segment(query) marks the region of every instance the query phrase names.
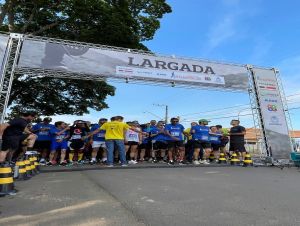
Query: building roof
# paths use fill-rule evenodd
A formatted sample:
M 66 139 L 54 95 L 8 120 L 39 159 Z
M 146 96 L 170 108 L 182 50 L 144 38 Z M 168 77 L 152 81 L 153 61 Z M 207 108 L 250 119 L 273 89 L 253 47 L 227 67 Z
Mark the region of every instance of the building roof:
M 246 128 L 246 132 L 245 139 L 248 141 L 256 141 L 258 136 L 259 139 L 260 135 L 260 131 L 259 129 L 251 128 Z M 290 131 L 290 134 L 291 138 L 300 138 L 300 130 L 293 130 L 295 131 Z

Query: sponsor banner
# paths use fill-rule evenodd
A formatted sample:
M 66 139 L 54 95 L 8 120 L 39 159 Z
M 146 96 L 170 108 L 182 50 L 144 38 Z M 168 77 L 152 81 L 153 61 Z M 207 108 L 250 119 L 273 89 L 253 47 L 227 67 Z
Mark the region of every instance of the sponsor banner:
M 130 78 L 139 77 L 146 77 L 150 78 L 166 80 L 171 81 L 180 81 L 193 82 L 197 82 L 215 84 L 225 85 L 225 82 L 224 77 L 220 76 L 210 75 L 211 76 L 194 73 L 178 72 L 165 71 L 161 70 L 144 69 L 140 68 L 128 67 L 117 66 L 116 69 L 116 75 L 122 76 Z
M 7 45 L 9 38 L 9 36 L 7 35 L 0 34 L 0 64 L 1 62 L 0 67 L 0 73 L 1 73 L 0 77 L 2 77 L 4 62 L 3 62 L 5 57 L 5 53 Z
M 248 90 L 248 73 L 246 67 L 242 66 L 219 63 L 213 63 L 205 61 L 170 57 L 157 56 L 151 53 L 147 54 L 129 51 L 125 51 L 97 47 L 93 48 L 84 46 L 80 47 L 73 44 L 64 44 L 28 39 L 24 39 L 18 67 L 44 69 L 48 69 L 73 73 L 81 73 L 98 76 L 104 76 L 112 78 L 133 78 L 137 80 L 149 81 L 166 82 L 174 81 L 177 84 L 183 84 L 210 87 L 224 89 L 228 89 L 246 91 Z
M 291 151 L 291 148 L 289 134 L 286 118 L 282 101 L 275 72 L 269 69 L 258 69 L 254 68 L 255 78 L 258 94 L 259 103 L 261 107 L 262 117 L 267 139 L 272 151 L 272 156 L 277 159 L 288 159 Z

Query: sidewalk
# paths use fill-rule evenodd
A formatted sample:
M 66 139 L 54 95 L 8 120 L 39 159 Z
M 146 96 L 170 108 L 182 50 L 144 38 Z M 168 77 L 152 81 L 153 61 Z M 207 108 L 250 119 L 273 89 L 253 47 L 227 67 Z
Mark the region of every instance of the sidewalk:
M 83 175 L 81 172 L 74 172 L 72 173 L 42 173 L 27 181 L 16 182 L 16 189 L 20 191 L 14 196 L 8 196 L 0 198 L 0 225 L 6 226 L 29 225 L 27 226 L 46 225 L 82 225 L 86 226 L 99 225 L 144 225 L 139 221 L 119 202 L 91 180 Z

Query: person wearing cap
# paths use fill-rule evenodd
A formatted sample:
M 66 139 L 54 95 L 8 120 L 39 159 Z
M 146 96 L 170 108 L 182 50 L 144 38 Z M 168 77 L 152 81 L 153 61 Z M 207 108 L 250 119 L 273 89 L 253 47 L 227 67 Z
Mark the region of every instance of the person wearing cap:
M 98 131 L 92 137 L 91 135 L 90 141 L 92 145 L 92 157 L 90 163 L 90 164 L 94 164 L 97 162 L 96 159 L 98 153 L 100 148 L 102 149 L 102 161 L 104 164 L 107 160 L 107 153 L 105 141 L 105 130 L 99 130 L 99 129 L 102 125 L 108 121 L 106 118 L 100 118 L 98 124 L 93 125 L 91 129 L 91 133 L 95 131 Z
M 199 121 L 199 125 L 193 126 L 191 129 L 192 138 L 193 142 L 194 152 L 194 159 L 193 164 L 198 165 L 201 163 L 204 164 L 210 164 L 207 159 L 208 159 L 211 151 L 211 144 L 209 140 L 210 138 L 210 128 L 206 125 L 208 125 L 209 121 L 205 119 L 200 119 Z M 204 150 L 203 158 L 199 163 L 199 154 L 202 148 L 203 151 Z
M 38 136 L 34 146 L 34 149 L 41 153 L 41 157 L 40 162 L 41 165 L 45 165 L 46 163 L 46 159 L 49 153 L 51 144 L 51 137 L 50 130 L 56 127 L 52 124 L 49 123 L 53 120 L 49 117 L 45 117 L 42 122 L 36 124 L 32 127 L 31 131 L 34 133 Z
M 85 144 L 85 140 L 87 135 L 90 131 L 88 127 L 86 126 L 85 121 L 80 120 L 76 120 L 74 123 L 74 125 L 70 127 L 70 135 L 69 146 L 70 150 L 69 157 L 69 161 L 72 165 L 74 158 L 73 160 L 74 154 L 77 154 L 78 157 L 77 158 L 78 163 L 83 163 L 83 155 Z
M 230 141 L 229 150 L 231 154 L 234 152 L 236 152 L 243 161 L 244 159 L 246 154 L 245 143 L 244 137 L 246 133 L 246 129 L 242 126 L 238 125 L 240 124 L 240 121 L 236 119 L 233 119 L 230 124 L 231 124 L 230 133 L 229 131 Z
M 37 115 L 35 112 L 26 112 L 21 114 L 21 117 L 10 120 L 8 123 L 0 124 L 0 141 L 1 145 L 0 156 L 0 165 L 5 163 L 7 157 L 9 162 L 10 162 L 14 152 L 18 150 L 22 141 L 25 139 L 27 140 L 27 148 L 31 148 L 32 149 L 37 136 L 27 129 L 27 125 L 33 120 L 34 120 Z
M 167 136 L 168 144 L 168 154 L 169 160 L 168 164 L 170 165 L 174 165 L 173 153 L 174 155 L 178 149 L 179 151 L 179 163 L 180 165 L 184 164 L 185 149 L 184 146 L 183 138 L 184 130 L 184 126 L 180 124 L 179 123 L 179 119 L 177 118 L 171 118 L 170 123 L 165 126 L 165 132 L 168 137 Z

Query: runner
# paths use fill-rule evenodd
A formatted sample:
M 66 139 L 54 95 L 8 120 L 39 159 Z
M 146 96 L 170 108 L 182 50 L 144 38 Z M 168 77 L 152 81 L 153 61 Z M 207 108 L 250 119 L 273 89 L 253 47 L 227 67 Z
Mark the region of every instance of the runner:
M 185 152 L 186 158 L 189 163 L 192 163 L 193 159 L 194 150 L 192 136 L 190 132 L 191 131 L 191 127 L 198 125 L 197 122 L 192 122 L 190 128 L 185 129 L 184 133 L 188 135 L 186 137 L 187 141 L 185 145 Z
M 139 161 L 142 162 L 145 160 L 145 156 L 148 151 L 150 148 L 150 123 L 146 123 L 141 125 L 142 133 L 142 142 L 139 146 L 138 149 L 140 150 Z
M 239 156 L 242 161 L 244 160 L 246 153 L 244 136 L 246 135 L 246 129 L 242 126 L 238 125 L 240 124 L 240 121 L 235 119 L 231 121 L 231 127 L 229 135 L 230 137 L 230 146 L 229 150 L 231 153 L 236 152 Z
M 158 163 L 156 162 L 160 161 L 164 162 L 164 159 L 166 155 L 167 146 L 167 138 L 168 138 L 165 134 L 164 128 L 163 124 L 159 122 L 156 127 L 151 129 L 150 134 L 152 147 L 151 150 L 151 154 L 152 162 L 154 163 Z M 157 158 L 157 154 L 158 150 L 160 153 L 160 159 Z
M 219 159 L 220 149 L 222 147 L 221 143 L 222 133 L 216 126 L 211 126 L 210 129 L 211 130 L 210 134 L 210 138 L 211 148 L 213 152 L 214 156 L 214 157 L 216 160 Z
M 67 148 L 68 148 L 68 144 L 67 139 L 69 138 L 69 134 L 68 130 L 70 130 L 70 127 L 65 123 L 61 121 L 57 121 L 59 122 L 55 122 L 55 127 L 51 128 L 50 133 L 52 136 L 51 146 L 49 158 L 49 163 L 46 165 L 55 165 L 57 164 L 56 160 L 56 156 L 55 154 L 59 149 L 60 151 L 60 165 L 64 166 L 67 165 L 67 161 L 65 160 Z
M 127 124 L 134 130 L 129 129 L 126 131 L 125 138 L 125 146 L 126 154 L 130 149 L 130 161 L 127 163 L 132 164 L 137 164 L 138 150 L 138 145 L 142 143 L 142 134 L 135 131 L 140 131 L 140 129 L 138 123 L 139 122 L 128 122 Z
M 17 118 L 12 120 L 7 123 L 1 124 L 0 127 L 0 140 L 2 145 L 0 145 L 1 146 L 0 157 L 0 164 L 3 164 L 7 157 L 9 162 L 10 162 L 13 155 L 15 151 L 19 148 L 22 141 L 26 139 L 27 139 L 27 148 L 33 148 L 35 140 L 36 140 L 37 136 L 30 131 L 25 127 L 38 115 L 34 112 L 27 112 L 22 114 L 20 118 Z
M 222 128 L 222 125 L 216 125 L 217 128 L 219 132 L 221 132 L 222 135 L 221 140 L 220 148 L 220 152 L 225 154 L 226 157 L 228 154 L 226 150 L 226 145 L 227 145 L 229 141 L 228 134 L 228 129 L 224 128 Z
M 69 157 L 70 164 L 73 164 L 74 158 L 74 154 L 77 154 L 77 162 L 79 163 L 83 163 L 83 159 L 82 161 L 85 144 L 85 142 L 86 136 L 89 131 L 89 130 L 86 126 L 84 121 L 80 120 L 76 120 L 78 121 L 75 121 L 73 126 L 70 129 L 70 135 L 69 146 L 70 150 Z
M 168 144 L 168 154 L 169 160 L 168 164 L 170 165 L 174 165 L 174 160 L 173 158 L 174 154 L 176 155 L 178 149 L 179 153 L 179 163 L 180 165 L 184 164 L 184 160 L 183 162 L 184 156 L 184 151 L 185 153 L 184 147 L 183 136 L 184 128 L 180 123 L 179 125 L 179 120 L 176 118 L 171 118 L 171 124 L 167 124 L 165 127 L 165 132 L 168 137 L 167 136 Z
M 191 128 L 191 132 L 193 141 L 194 151 L 194 159 L 193 164 L 198 165 L 201 163 L 204 164 L 210 164 L 207 160 L 209 157 L 211 150 L 211 143 L 209 142 L 209 138 L 210 128 L 207 126 L 209 121 L 205 119 L 201 119 L 200 121 L 199 119 L 199 125 L 194 126 Z M 203 160 L 202 159 L 199 163 L 199 154 L 201 149 L 204 149 Z
M 91 131 L 92 132 L 97 131 L 95 130 L 99 131 L 91 137 L 90 141 L 92 144 L 92 157 L 90 163 L 91 164 L 96 164 L 96 159 L 98 152 L 101 147 L 102 151 L 102 162 L 105 163 L 106 163 L 107 159 L 107 151 L 105 141 L 105 130 L 99 130 L 99 129 L 102 125 L 108 121 L 106 118 L 101 118 L 99 121 L 99 123 L 92 126 Z
M 43 122 L 35 124 L 32 128 L 31 131 L 37 135 L 38 137 L 35 143 L 34 148 L 35 149 L 39 152 L 41 153 L 41 157 L 40 162 L 41 165 L 45 165 L 46 163 L 46 159 L 49 153 L 51 144 L 51 137 L 50 130 L 55 126 L 49 123 L 53 120 L 49 117 L 45 117 L 47 118 L 44 118 Z

